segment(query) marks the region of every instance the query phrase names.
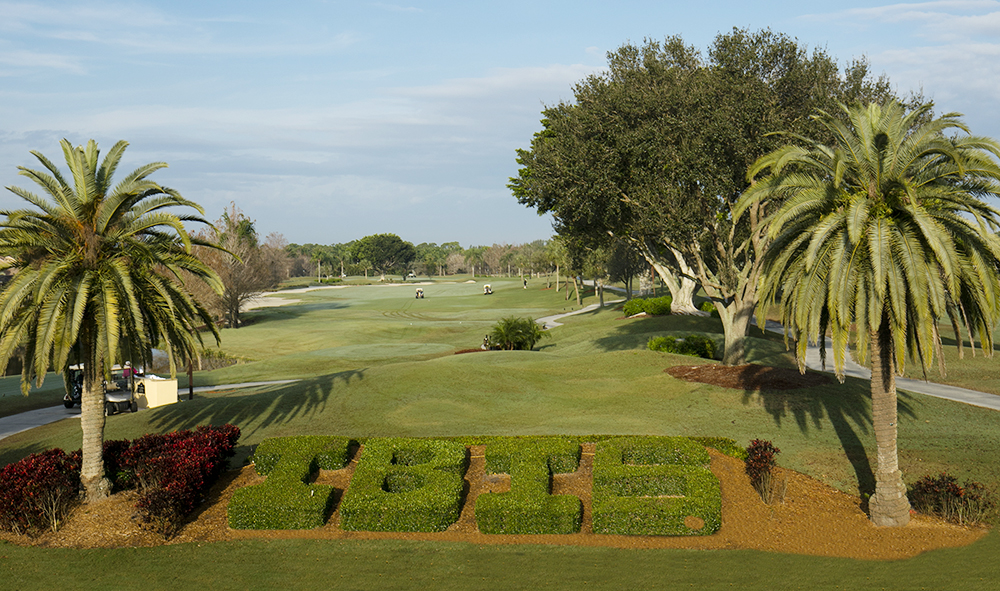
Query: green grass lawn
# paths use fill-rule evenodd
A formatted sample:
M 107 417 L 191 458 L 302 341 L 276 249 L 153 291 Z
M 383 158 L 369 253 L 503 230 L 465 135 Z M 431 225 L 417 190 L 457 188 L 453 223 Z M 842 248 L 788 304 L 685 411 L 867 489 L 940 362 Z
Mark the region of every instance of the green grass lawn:
M 265 437 L 305 434 L 364 436 L 440 436 L 550 434 L 638 434 L 727 436 L 743 443 L 758 437 L 772 440 L 782 450 L 778 462 L 854 494 L 870 488 L 874 457 L 867 382 L 851 379 L 808 390 L 759 394 L 678 381 L 662 371 L 668 366 L 708 361 L 647 351 L 649 336 L 699 331 L 721 338 L 718 320 L 680 317 L 625 320 L 611 308 L 570 317 L 532 352 L 489 352 L 454 355 L 457 350 L 477 347 L 495 320 L 508 314 L 538 317 L 576 306 L 551 290 L 525 289 L 515 280 L 491 280 L 496 295 L 482 296 L 482 283 L 425 285 L 426 300 L 413 299 L 413 286 L 352 287 L 297 294 L 300 304 L 251 312 L 249 326 L 223 332 L 223 351 L 258 361 L 195 375 L 197 384 L 302 377 L 296 384 L 217 392 L 153 410 L 110 417 L 106 438 L 133 438 L 147 432 L 232 422 L 243 429 L 237 462 Z M 169 546 L 148 549 L 82 550 L 0 547 L 0 588 L 148 588 L 175 588 L 188 584 L 226 589 L 287 587 L 477 589 L 481 588 L 626 589 L 692 588 L 705 589 L 994 589 L 1000 580 L 1000 534 L 992 533 L 974 545 L 894 562 L 873 562 L 738 551 L 625 550 L 542 546 L 478 546 L 466 544 L 298 540 Z M 908 482 L 944 469 L 1000 487 L 1000 413 L 947 401 L 902 393 L 900 400 L 899 439 L 901 467 Z M 0 440 L 0 465 L 48 447 L 79 448 L 79 422 L 66 420 Z M 752 361 L 792 366 L 779 335 L 756 335 L 748 345 Z

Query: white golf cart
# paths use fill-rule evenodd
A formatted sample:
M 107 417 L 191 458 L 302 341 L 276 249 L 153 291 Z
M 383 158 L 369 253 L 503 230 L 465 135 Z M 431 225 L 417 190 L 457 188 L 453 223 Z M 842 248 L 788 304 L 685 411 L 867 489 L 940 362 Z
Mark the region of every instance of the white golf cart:
M 138 406 L 135 395 L 137 382 L 135 378 L 136 373 L 127 361 L 125 367 L 114 365 L 111 372 L 111 380 L 103 382 L 105 414 L 107 416 L 124 412 L 137 412 Z M 64 400 L 64 406 L 68 409 L 81 402 L 83 382 L 83 365 L 77 364 L 69 367 L 69 382 Z

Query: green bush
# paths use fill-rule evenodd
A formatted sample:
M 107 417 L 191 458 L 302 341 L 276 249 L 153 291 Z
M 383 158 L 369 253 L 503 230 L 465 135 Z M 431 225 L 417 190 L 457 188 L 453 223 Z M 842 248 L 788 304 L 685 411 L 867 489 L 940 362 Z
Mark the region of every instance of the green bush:
M 712 359 L 715 357 L 716 349 L 715 342 L 710 338 L 703 335 L 689 334 L 681 338 L 671 336 L 650 338 L 647 345 L 650 350 Z
M 622 437 L 599 442 L 595 454 L 592 501 L 593 529 L 595 533 L 627 535 L 710 535 L 721 527 L 721 492 L 718 480 L 708 469 L 709 457 L 704 447 L 686 438 L 654 437 Z M 687 517 L 696 517 L 704 522 L 703 527 L 696 529 L 689 526 Z
M 320 469 L 332 470 L 342 468 L 347 463 L 350 440 L 345 437 L 312 436 L 265 439 L 258 447 L 253 456 L 256 472 L 267 477 L 264 483 L 239 489 L 234 493 L 228 507 L 228 525 L 234 529 L 305 529 L 323 526 L 333 508 L 334 488 L 330 486 L 309 484 L 311 477 Z
M 623 312 L 625 316 L 632 316 L 641 313 L 645 311 L 646 300 L 642 298 L 633 298 L 633 299 L 626 301 L 623 307 Z
M 654 315 L 669 315 L 671 309 L 672 299 L 669 295 L 657 298 L 652 298 L 647 300 L 644 308 L 647 314 Z
M 623 313 L 627 316 L 632 316 L 644 312 L 650 315 L 669 315 L 672 299 L 669 295 L 664 297 L 646 299 L 642 298 L 634 298 L 626 302 L 623 306 Z
M 437 439 L 384 438 L 367 440 L 349 488 L 340 505 L 340 528 L 347 530 L 431 532 L 444 530 L 458 519 L 464 482 L 463 477 L 467 464 L 466 448 L 461 443 Z
M 530 318 L 518 318 L 511 316 L 499 320 L 490 333 L 490 344 L 495 348 L 506 350 L 532 350 L 535 344 L 547 335 L 539 324 Z
M 478 527 L 481 532 L 491 534 L 565 534 L 579 532 L 582 520 L 582 503 L 578 497 L 570 495 L 551 495 L 552 474 L 577 471 L 581 450 L 577 442 L 568 438 L 547 437 L 532 440 L 512 439 L 492 443 L 486 447 L 486 470 L 490 473 L 508 473 L 511 478 L 511 490 L 504 493 L 484 493 L 477 498 L 475 512 Z

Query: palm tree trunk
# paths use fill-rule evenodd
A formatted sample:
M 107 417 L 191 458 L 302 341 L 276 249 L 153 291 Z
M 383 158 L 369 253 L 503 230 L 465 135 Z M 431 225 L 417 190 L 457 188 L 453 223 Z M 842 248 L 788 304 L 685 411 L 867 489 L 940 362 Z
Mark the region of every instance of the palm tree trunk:
M 898 463 L 897 436 L 897 399 L 895 383 L 895 368 L 892 338 L 888 315 L 884 313 L 879 329 L 872 335 L 871 346 L 872 369 L 871 386 L 873 427 L 876 439 L 877 457 L 875 480 L 876 484 L 875 494 L 869 499 L 869 510 L 872 523 L 881 526 L 905 526 L 910 520 L 910 507 L 906 494 L 906 489 Z
M 87 360 L 84 366 L 84 377 L 81 401 L 82 457 L 81 482 L 84 488 L 86 501 L 90 502 L 107 498 L 111 485 L 104 475 L 103 452 L 103 439 L 105 422 L 104 403 L 104 390 L 100 380 L 100 372 L 97 362 L 88 355 L 85 347 L 83 359 Z

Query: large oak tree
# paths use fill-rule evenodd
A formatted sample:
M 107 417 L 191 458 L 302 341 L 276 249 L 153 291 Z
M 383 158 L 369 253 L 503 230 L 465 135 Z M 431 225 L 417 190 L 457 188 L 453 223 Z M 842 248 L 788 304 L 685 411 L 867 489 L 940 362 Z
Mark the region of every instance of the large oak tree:
M 754 160 L 780 145 L 770 132 L 812 130 L 809 116 L 815 109 L 833 106 L 838 102 L 889 96 L 885 79 L 871 80 L 864 60 L 853 62 L 842 75 L 833 58 L 818 50 L 810 53 L 793 39 L 767 30 L 754 33 L 736 30 L 717 37 L 705 56 L 676 36 L 661 43 L 648 40 L 643 46 L 626 45 L 609 54 L 609 70 L 582 80 L 574 89 L 575 100 L 544 109 L 543 129 L 534 136 L 530 150 L 518 150 L 519 174 L 508 184 L 519 202 L 554 216 L 558 233 L 599 244 L 614 237 L 630 242 L 660 274 L 675 297 L 675 312 L 695 313 L 691 299 L 699 283 L 720 312 L 726 340 L 723 362 L 735 365 L 744 362 L 744 343 L 756 298 L 761 258 L 770 244 L 762 223 L 764 212 L 752 206 L 736 217 L 732 206 L 749 185 L 745 173 Z

